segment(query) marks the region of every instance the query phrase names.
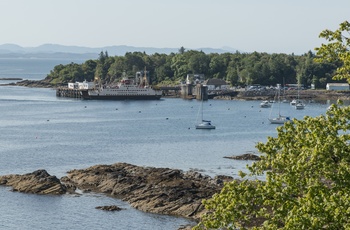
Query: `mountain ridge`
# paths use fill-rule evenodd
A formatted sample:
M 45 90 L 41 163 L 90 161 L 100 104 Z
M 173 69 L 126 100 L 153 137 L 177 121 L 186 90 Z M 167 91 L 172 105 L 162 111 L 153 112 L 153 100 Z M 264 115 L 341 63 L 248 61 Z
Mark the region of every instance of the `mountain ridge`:
M 165 48 L 143 47 L 139 47 L 123 45 L 119 45 L 99 47 L 95 48 L 82 46 L 68 46 L 56 44 L 45 44 L 35 47 L 23 47 L 19 45 L 15 44 L 8 43 L 0 45 L 0 57 L 8 56 L 13 57 L 34 57 L 39 56 L 41 57 L 46 55 L 51 56 L 61 56 L 64 54 L 67 56 L 71 55 L 80 56 L 91 56 L 95 55 L 96 59 L 100 53 L 107 51 L 109 55 L 116 56 L 124 56 L 128 52 L 144 52 L 148 54 L 161 53 L 167 54 L 174 53 L 178 53 L 180 48 Z M 234 48 L 228 47 L 224 47 L 222 48 L 199 48 L 197 49 L 185 48 L 185 50 L 195 50 L 202 51 L 205 53 L 230 53 L 238 51 Z

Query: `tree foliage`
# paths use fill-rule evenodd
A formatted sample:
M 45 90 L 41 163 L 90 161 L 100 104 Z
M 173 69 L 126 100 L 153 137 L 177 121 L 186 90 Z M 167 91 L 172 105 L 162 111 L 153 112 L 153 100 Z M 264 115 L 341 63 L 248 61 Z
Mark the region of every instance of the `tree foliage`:
M 293 120 L 293 122 L 277 128 L 277 137 L 269 137 L 266 143 L 258 143 L 256 147 L 261 154 L 261 160 L 248 166 L 249 174 L 240 172 L 243 181 L 234 181 L 226 184 L 220 193 L 203 202 L 208 212 L 194 229 L 350 229 L 350 107 L 343 107 L 340 101 L 325 114 L 314 118 L 306 116 L 303 120 Z M 253 81 L 258 77 L 257 72 L 270 72 L 273 80 L 277 76 L 295 75 L 297 81 L 302 82 L 323 84 L 332 78 L 332 72 L 336 70 L 333 79 L 350 81 L 350 40 L 348 36 L 350 29 L 350 25 L 347 21 L 340 24 L 339 29 L 335 31 L 327 30 L 321 32 L 320 37 L 325 38 L 329 43 L 316 48 L 318 57 L 314 63 L 314 55 L 310 52 L 294 60 L 289 56 L 282 62 L 274 61 L 270 69 L 266 69 L 260 64 L 261 54 L 256 53 L 245 61 L 251 75 L 247 76 L 248 80 Z M 264 180 L 251 179 L 259 176 L 264 176 Z
M 314 62 L 315 55 L 310 52 L 300 56 L 283 54 L 273 54 L 253 52 L 254 53 L 224 53 L 220 54 L 216 53 L 206 54 L 202 51 L 186 50 L 181 46 L 179 53 L 163 54 L 156 53 L 151 55 L 141 52 L 128 52 L 123 56 L 117 56 L 113 57 L 109 56 L 107 52 L 100 52 L 96 60 L 89 60 L 79 66 L 71 64 L 65 65 L 60 65 L 54 68 L 45 79 L 53 84 L 63 84 L 80 80 L 90 80 L 96 78 L 100 79 L 104 84 L 109 84 L 119 80 L 124 72 L 128 75 L 133 75 L 138 71 L 146 69 L 151 72 L 151 79 L 153 84 L 167 84 L 169 83 L 178 84 L 186 79 L 187 74 L 204 74 L 206 79 L 216 78 L 225 80 L 233 86 L 242 86 L 251 84 L 272 85 L 287 83 L 295 85 L 300 77 L 301 84 L 308 85 L 315 83 L 317 88 L 325 88 L 327 82 L 332 82 L 333 73 L 337 66 L 331 62 L 325 61 L 317 63 Z M 77 70 L 81 67 L 81 71 Z
M 323 61 L 334 63 L 338 63 L 338 67 L 334 76 L 334 79 L 338 80 L 345 79 L 350 83 L 350 40 L 349 36 L 350 28 L 350 23 L 347 21 L 342 22 L 337 30 L 333 31 L 326 29 L 320 33 L 319 37 L 326 39 L 328 42 L 328 44 L 322 44 L 321 47 L 316 48 L 317 54 L 319 56 L 316 60 L 320 62 L 325 62 Z
M 278 137 L 269 137 L 267 143 L 258 143 L 257 148 L 261 154 L 261 160 L 248 167 L 250 174 L 241 173 L 243 180 L 226 183 L 222 191 L 211 199 L 204 201 L 204 205 L 209 212 L 203 217 L 202 221 L 195 229 L 322 229 L 350 229 L 350 136 L 350 107 L 345 107 L 333 105 L 327 114 L 316 117 L 306 117 L 302 120 L 296 120 L 277 128 Z M 250 178 L 265 175 L 266 180 L 254 180 Z

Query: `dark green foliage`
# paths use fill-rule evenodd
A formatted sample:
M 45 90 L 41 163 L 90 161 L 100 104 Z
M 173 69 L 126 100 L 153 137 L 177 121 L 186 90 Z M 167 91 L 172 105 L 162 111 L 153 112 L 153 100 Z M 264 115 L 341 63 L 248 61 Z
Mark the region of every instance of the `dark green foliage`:
M 326 83 L 332 82 L 332 77 L 337 67 L 336 63 L 326 62 L 314 62 L 315 56 L 311 51 L 300 56 L 283 54 L 273 54 L 253 52 L 254 53 L 230 53 L 216 54 L 218 53 L 206 54 L 202 51 L 186 50 L 182 47 L 178 53 L 164 54 L 157 53 L 149 55 L 143 52 L 129 52 L 122 56 L 109 57 L 107 52 L 101 52 L 97 60 L 89 60 L 80 65 L 73 63 L 66 65 L 57 65 L 45 79 L 54 85 L 63 83 L 87 80 L 100 79 L 102 83 L 109 84 L 119 80 L 124 72 L 128 75 L 135 75 L 136 72 L 146 69 L 151 73 L 151 80 L 152 84 L 178 84 L 186 79 L 187 74 L 204 74 L 206 79 L 216 78 L 225 80 L 233 86 L 238 85 L 242 86 L 252 84 L 270 85 L 283 84 L 294 84 L 298 82 L 306 86 L 313 84 L 320 88 L 324 88 Z

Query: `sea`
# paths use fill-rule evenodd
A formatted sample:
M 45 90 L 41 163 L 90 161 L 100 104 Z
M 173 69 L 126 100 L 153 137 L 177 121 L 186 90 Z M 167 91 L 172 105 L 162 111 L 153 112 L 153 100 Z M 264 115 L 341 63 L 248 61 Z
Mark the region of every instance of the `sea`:
M 278 116 L 277 105 L 272 108 L 260 108 L 261 101 L 223 100 L 208 100 L 203 104 L 204 118 L 211 120 L 216 130 L 196 130 L 195 125 L 199 115 L 200 101 L 175 98 L 164 98 L 154 101 L 99 101 L 57 97 L 54 89 L 11 86 L 2 85 L 12 81 L 1 80 L 0 88 L 0 175 L 29 173 L 39 169 L 45 169 L 50 174 L 59 178 L 66 175 L 68 170 L 85 168 L 99 164 L 109 164 L 124 162 L 140 166 L 163 167 L 185 170 L 194 170 L 213 177 L 217 175 L 227 175 L 237 178 L 240 170 L 247 171 L 246 167 L 252 161 L 240 161 L 224 158 L 248 153 L 259 154 L 255 147 L 258 142 L 266 142 L 268 137 L 277 135 L 277 125 L 269 124 L 268 116 Z M 195 222 L 185 218 L 147 213 L 135 209 L 123 201 L 103 194 L 93 193 L 84 193 L 77 195 L 48 196 L 12 192 L 10 187 L 0 186 L 0 229 L 24 230 L 29 229 L 146 229 L 158 230 L 175 229 Z M 82 63 L 85 60 L 51 59 L 0 59 L 0 78 L 20 78 L 34 80 L 42 80 L 57 64 Z M 308 101 L 304 110 L 296 110 L 287 103 L 280 103 L 281 114 L 302 120 L 304 116 L 318 116 L 324 114 L 332 101 Z M 118 212 L 108 212 L 95 209 L 95 206 L 116 205 L 124 209 Z

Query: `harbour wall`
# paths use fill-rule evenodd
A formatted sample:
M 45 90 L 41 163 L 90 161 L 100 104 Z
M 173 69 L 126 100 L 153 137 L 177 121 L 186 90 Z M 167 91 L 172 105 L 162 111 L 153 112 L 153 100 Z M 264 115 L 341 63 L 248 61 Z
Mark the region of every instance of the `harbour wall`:
M 57 97 L 61 97 L 78 98 L 82 98 L 82 93 L 81 95 L 82 90 L 76 89 L 72 89 L 65 87 L 60 87 L 56 89 L 56 95 Z

